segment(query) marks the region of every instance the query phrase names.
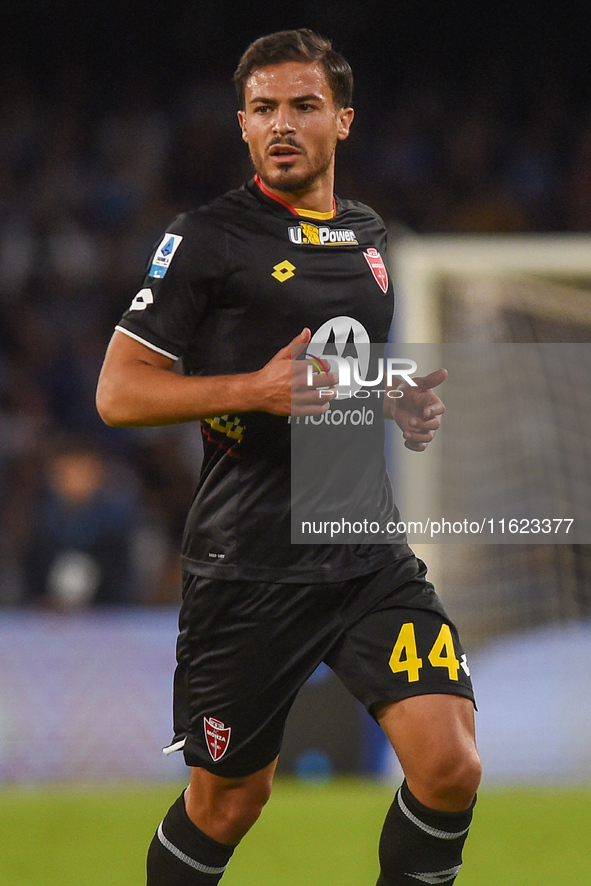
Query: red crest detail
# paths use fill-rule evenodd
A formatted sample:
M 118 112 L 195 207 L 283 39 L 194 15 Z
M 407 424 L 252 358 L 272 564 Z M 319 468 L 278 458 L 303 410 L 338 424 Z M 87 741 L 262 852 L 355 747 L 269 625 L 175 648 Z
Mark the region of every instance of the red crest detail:
M 363 254 L 370 268 L 375 279 L 383 293 L 386 294 L 388 286 L 388 276 L 386 268 L 380 254 L 377 249 L 372 247 L 367 249 Z
M 222 722 L 217 720 L 212 717 L 208 718 L 204 716 L 204 728 L 206 741 L 209 752 L 214 762 L 219 761 L 223 756 L 227 750 L 230 741 L 231 727 L 226 727 Z

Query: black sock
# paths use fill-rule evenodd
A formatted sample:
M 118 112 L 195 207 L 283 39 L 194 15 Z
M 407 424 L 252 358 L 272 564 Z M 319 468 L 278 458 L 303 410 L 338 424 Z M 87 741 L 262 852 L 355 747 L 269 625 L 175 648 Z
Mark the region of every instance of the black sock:
M 171 807 L 157 831 L 148 850 L 147 863 L 147 886 L 215 886 L 221 878 L 233 852 L 235 847 L 220 843 L 203 833 L 189 818 L 185 808 L 184 795 L 181 795 Z
M 412 794 L 404 780 L 387 814 L 380 841 L 379 852 L 381 871 L 377 886 L 415 886 L 419 884 L 444 884 L 448 886 L 454 882 L 462 862 L 462 850 L 470 825 L 474 803 L 466 810 L 458 812 L 446 812 L 429 809 L 421 804 Z

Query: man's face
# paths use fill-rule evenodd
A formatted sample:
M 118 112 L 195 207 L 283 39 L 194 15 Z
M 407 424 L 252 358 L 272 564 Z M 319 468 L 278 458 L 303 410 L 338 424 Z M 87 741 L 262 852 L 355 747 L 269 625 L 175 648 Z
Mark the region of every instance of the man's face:
M 243 138 L 248 144 L 254 166 L 264 184 L 273 189 L 286 192 L 300 192 L 308 190 L 327 176 L 332 178 L 334 167 L 334 154 L 337 141 L 347 138 L 353 117 L 353 108 L 340 109 L 335 107 L 331 90 L 322 65 L 317 63 L 286 62 L 253 70 L 246 83 L 245 94 L 245 110 L 238 113 Z

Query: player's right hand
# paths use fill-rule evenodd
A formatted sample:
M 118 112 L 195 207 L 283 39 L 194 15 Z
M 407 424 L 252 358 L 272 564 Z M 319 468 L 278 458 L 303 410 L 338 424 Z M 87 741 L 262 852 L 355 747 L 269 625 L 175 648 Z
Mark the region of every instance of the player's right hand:
M 336 373 L 322 373 L 312 371 L 312 385 L 308 384 L 310 363 L 297 359 L 302 353 L 311 339 L 311 330 L 305 327 L 290 343 L 283 348 L 260 370 L 254 374 L 262 411 L 278 415 L 318 415 L 327 411 L 336 394 L 333 386 L 339 382 Z

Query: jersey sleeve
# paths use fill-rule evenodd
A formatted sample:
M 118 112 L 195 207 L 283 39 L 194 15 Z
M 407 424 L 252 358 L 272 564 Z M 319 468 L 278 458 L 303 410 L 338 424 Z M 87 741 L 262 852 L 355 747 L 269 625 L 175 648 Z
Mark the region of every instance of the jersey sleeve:
M 178 215 L 168 227 L 150 256 L 142 284 L 116 328 L 154 350 L 175 360 L 183 356 L 208 305 L 215 297 L 225 273 L 225 232 L 209 220 L 206 214 L 197 212 Z

